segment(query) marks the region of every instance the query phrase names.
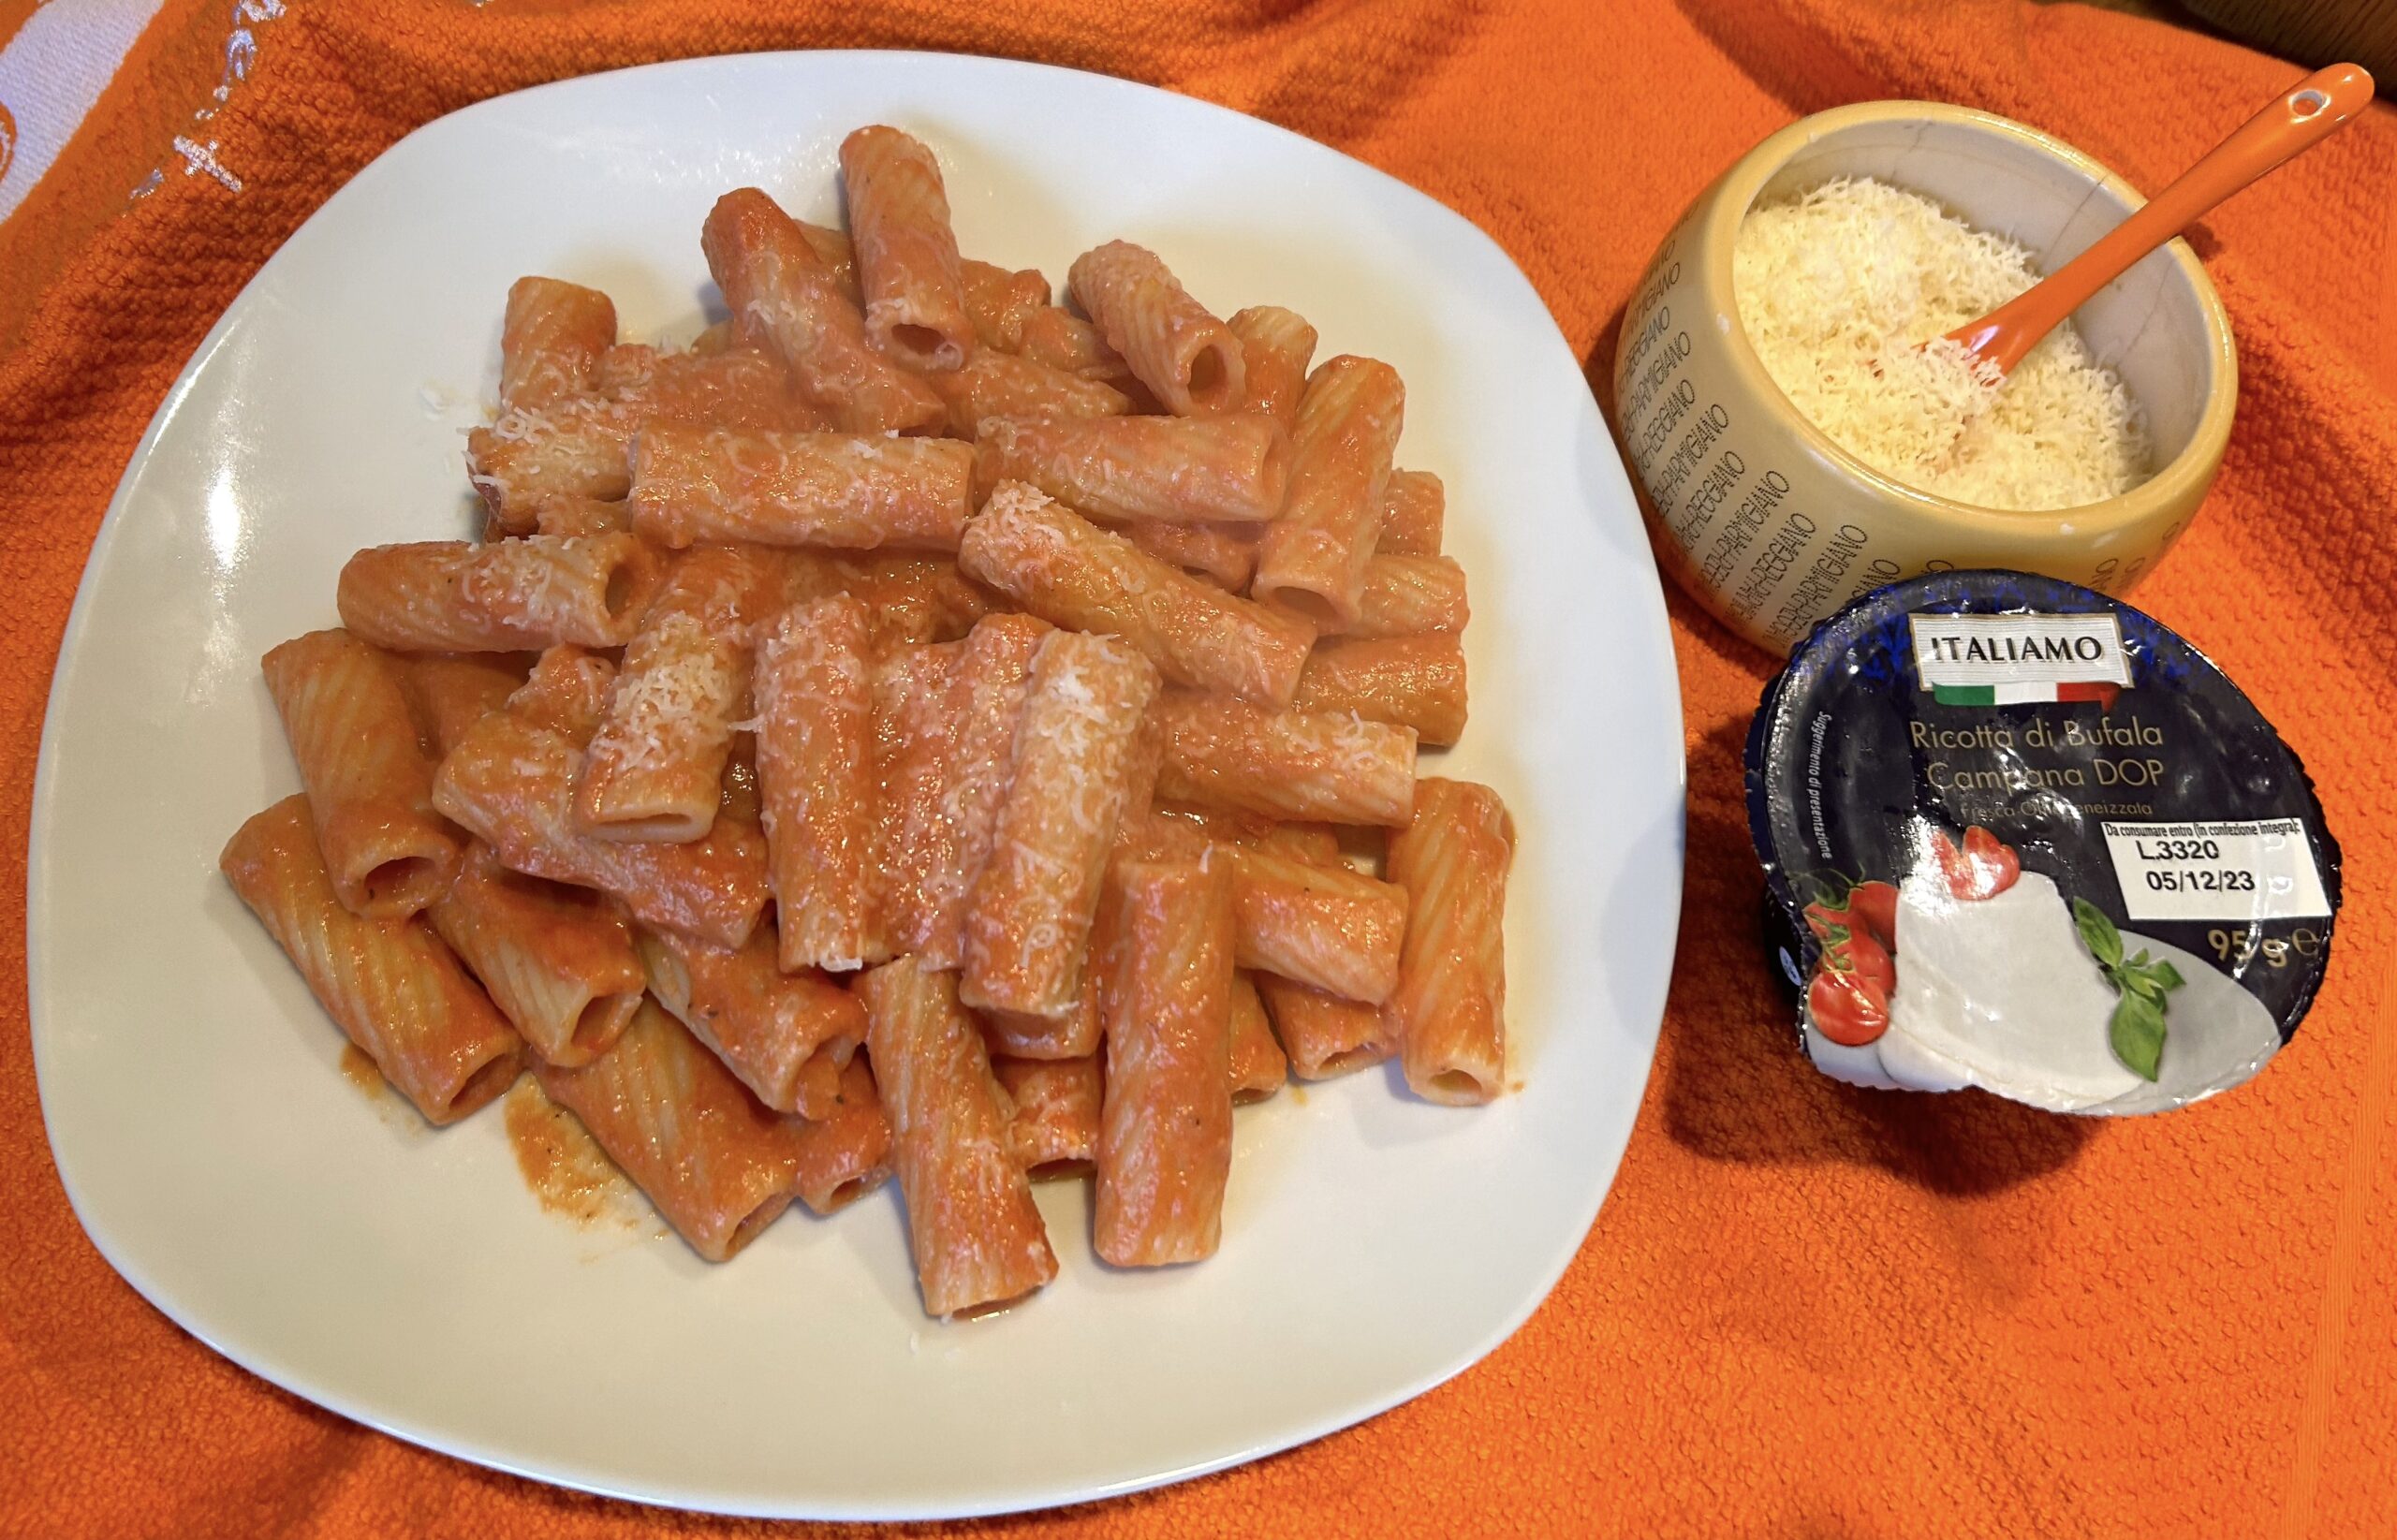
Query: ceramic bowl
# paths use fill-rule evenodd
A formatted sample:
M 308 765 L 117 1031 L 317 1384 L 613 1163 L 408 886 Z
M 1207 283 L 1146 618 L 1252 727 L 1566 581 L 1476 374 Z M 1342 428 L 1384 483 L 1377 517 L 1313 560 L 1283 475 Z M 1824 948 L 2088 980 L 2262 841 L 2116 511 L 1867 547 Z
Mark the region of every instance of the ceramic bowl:
M 1628 304 L 1614 363 L 1616 421 L 1663 566 L 1713 613 L 1754 643 L 1783 654 L 1815 624 L 1865 591 L 1927 571 L 1994 566 L 2035 572 L 2121 594 L 2157 562 L 2196 516 L 2227 446 L 2237 396 L 2237 361 L 2227 315 L 2196 255 L 2179 239 L 2143 259 L 2075 313 L 2095 359 L 2116 371 L 2145 415 L 2156 470 L 2148 481 L 2107 502 L 2049 512 L 2001 511 L 1961 503 L 1900 483 L 1846 452 L 1799 413 L 1768 375 L 1740 324 L 1733 280 L 1733 240 L 1750 208 L 1839 177 L 1870 177 L 1930 197 L 1977 228 L 1999 232 L 2029 248 L 2044 272 L 2071 258 L 2144 201 L 2128 183 L 2085 154 L 2040 131 L 1985 112 L 1935 103 L 1894 101 L 1857 104 L 1807 117 L 1762 141 L 1699 196 L 1660 246 Z

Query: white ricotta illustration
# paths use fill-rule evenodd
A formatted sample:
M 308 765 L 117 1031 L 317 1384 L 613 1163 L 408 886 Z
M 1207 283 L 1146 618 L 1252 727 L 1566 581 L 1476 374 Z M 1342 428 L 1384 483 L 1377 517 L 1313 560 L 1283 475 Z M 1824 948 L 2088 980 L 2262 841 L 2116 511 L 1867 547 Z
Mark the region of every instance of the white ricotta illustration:
M 2126 1093 L 2144 1083 L 2114 1056 L 2108 1025 L 2119 997 L 2078 936 L 2067 902 L 2051 877 L 2025 871 L 2008 889 L 1988 900 L 1965 901 L 1952 897 L 1935 863 L 1926 863 L 1901 889 L 1896 926 L 1897 979 L 1888 1035 L 1956 1067 L 1986 1089 L 2051 1110 L 2075 1110 Z

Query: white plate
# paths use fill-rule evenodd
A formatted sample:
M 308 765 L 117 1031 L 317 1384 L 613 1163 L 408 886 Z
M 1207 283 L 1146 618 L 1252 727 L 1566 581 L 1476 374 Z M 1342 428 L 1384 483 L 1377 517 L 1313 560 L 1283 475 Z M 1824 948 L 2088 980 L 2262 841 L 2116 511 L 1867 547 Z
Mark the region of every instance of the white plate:
M 1536 1308 L 1583 1239 L 1624 1151 L 1652 1057 L 1674 939 L 1681 875 L 1682 737 L 1667 618 L 1630 491 L 1575 359 L 1526 280 L 1467 222 L 1382 174 L 1265 124 L 1153 89 L 1048 67 L 919 53 L 819 53 L 700 60 L 575 81 L 478 105 L 413 133 L 341 189 L 263 268 L 204 343 L 139 447 L 93 552 L 54 681 L 36 799 L 28 926 L 35 1052 L 53 1151 L 80 1219 L 110 1262 L 174 1320 L 245 1368 L 351 1418 L 468 1459 L 584 1489 L 696 1508 L 785 1516 L 932 1517 L 1062 1503 L 1183 1478 L 1314 1439 L 1422 1392 L 1487 1354 Z M 551 272 L 612 292 L 630 337 L 693 334 L 707 290 L 698 229 L 718 192 L 754 182 L 815 218 L 832 215 L 835 145 L 851 126 L 899 123 L 938 147 L 967 253 L 1059 275 L 1075 254 L 1118 234 L 1150 244 L 1218 312 L 1272 301 L 1307 314 L 1325 345 L 1391 360 L 1410 386 L 1402 462 L 1440 472 L 1450 489 L 1451 548 L 1473 575 L 1473 726 L 1445 768 L 1500 786 L 1522 837 L 1507 922 L 1518 1093 L 1478 1112 L 1420 1104 L 1376 1072 L 1243 1111 L 1222 1255 L 1156 1275 L 1109 1271 L 1091 1258 L 1080 1184 L 1042 1193 L 1064 1276 L 1037 1300 L 996 1320 L 943 1327 L 921 1316 L 892 1196 L 821 1223 L 795 1213 L 728 1267 L 703 1265 L 676 1239 L 583 1233 L 541 1213 L 518 1175 L 496 1111 L 437 1135 L 365 1100 L 334 1069 L 342 1040 L 213 871 L 216 851 L 243 817 L 296 784 L 254 660 L 277 639 L 332 623 L 335 573 L 358 546 L 466 533 L 460 433 L 493 388 L 500 306 L 516 275 Z

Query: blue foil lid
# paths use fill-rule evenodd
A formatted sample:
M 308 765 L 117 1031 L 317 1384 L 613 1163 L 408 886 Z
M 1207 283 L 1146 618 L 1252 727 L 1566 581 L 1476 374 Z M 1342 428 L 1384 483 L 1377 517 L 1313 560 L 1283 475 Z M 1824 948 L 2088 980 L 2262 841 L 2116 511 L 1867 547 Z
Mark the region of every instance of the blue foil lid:
M 1800 1035 L 1817 1068 L 1860 1084 L 1929 1091 L 1974 1085 L 2057 1111 L 2124 1114 L 2175 1108 L 2250 1078 L 2289 1039 L 2321 986 L 2340 898 L 2340 856 L 2303 767 L 2253 705 L 2203 654 L 2144 613 L 2090 589 L 2022 573 L 1939 573 L 1873 591 L 1817 626 L 1766 689 L 1746 745 L 1750 832 L 1767 876 L 1767 940 L 1786 982 L 1800 993 Z

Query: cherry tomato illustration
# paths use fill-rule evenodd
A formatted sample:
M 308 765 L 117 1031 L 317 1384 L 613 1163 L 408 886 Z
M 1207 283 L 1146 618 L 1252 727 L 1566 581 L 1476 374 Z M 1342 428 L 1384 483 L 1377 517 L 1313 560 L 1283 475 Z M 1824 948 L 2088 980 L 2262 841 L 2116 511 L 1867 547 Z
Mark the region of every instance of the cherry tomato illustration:
M 2018 854 L 1985 829 L 1976 825 L 1967 829 L 1962 848 L 1942 830 L 1933 833 L 1933 849 L 1951 895 L 1961 901 L 1986 901 L 2013 887 L 2022 870 Z
M 1962 846 L 1963 858 L 1972 870 L 1979 897 L 1993 897 L 2012 887 L 2021 873 L 2019 854 L 1985 828 L 1975 826 L 1967 829 Z
M 1878 988 L 1884 997 L 1895 988 L 1895 968 L 1890 955 L 1873 936 L 1861 930 L 1851 928 L 1845 939 L 1827 947 L 1822 963 L 1826 969 L 1853 976 Z
M 1808 990 L 1809 1013 L 1817 1030 L 1829 1040 L 1844 1046 L 1865 1046 L 1886 1033 L 1889 1021 L 1887 994 L 1881 988 L 1860 977 L 1856 973 L 1824 969 L 1816 973 Z
M 1846 912 L 1849 929 L 1866 931 L 1886 949 L 1894 953 L 1896 918 L 1899 889 L 1887 882 L 1868 881 L 1859 883 L 1851 892 Z

